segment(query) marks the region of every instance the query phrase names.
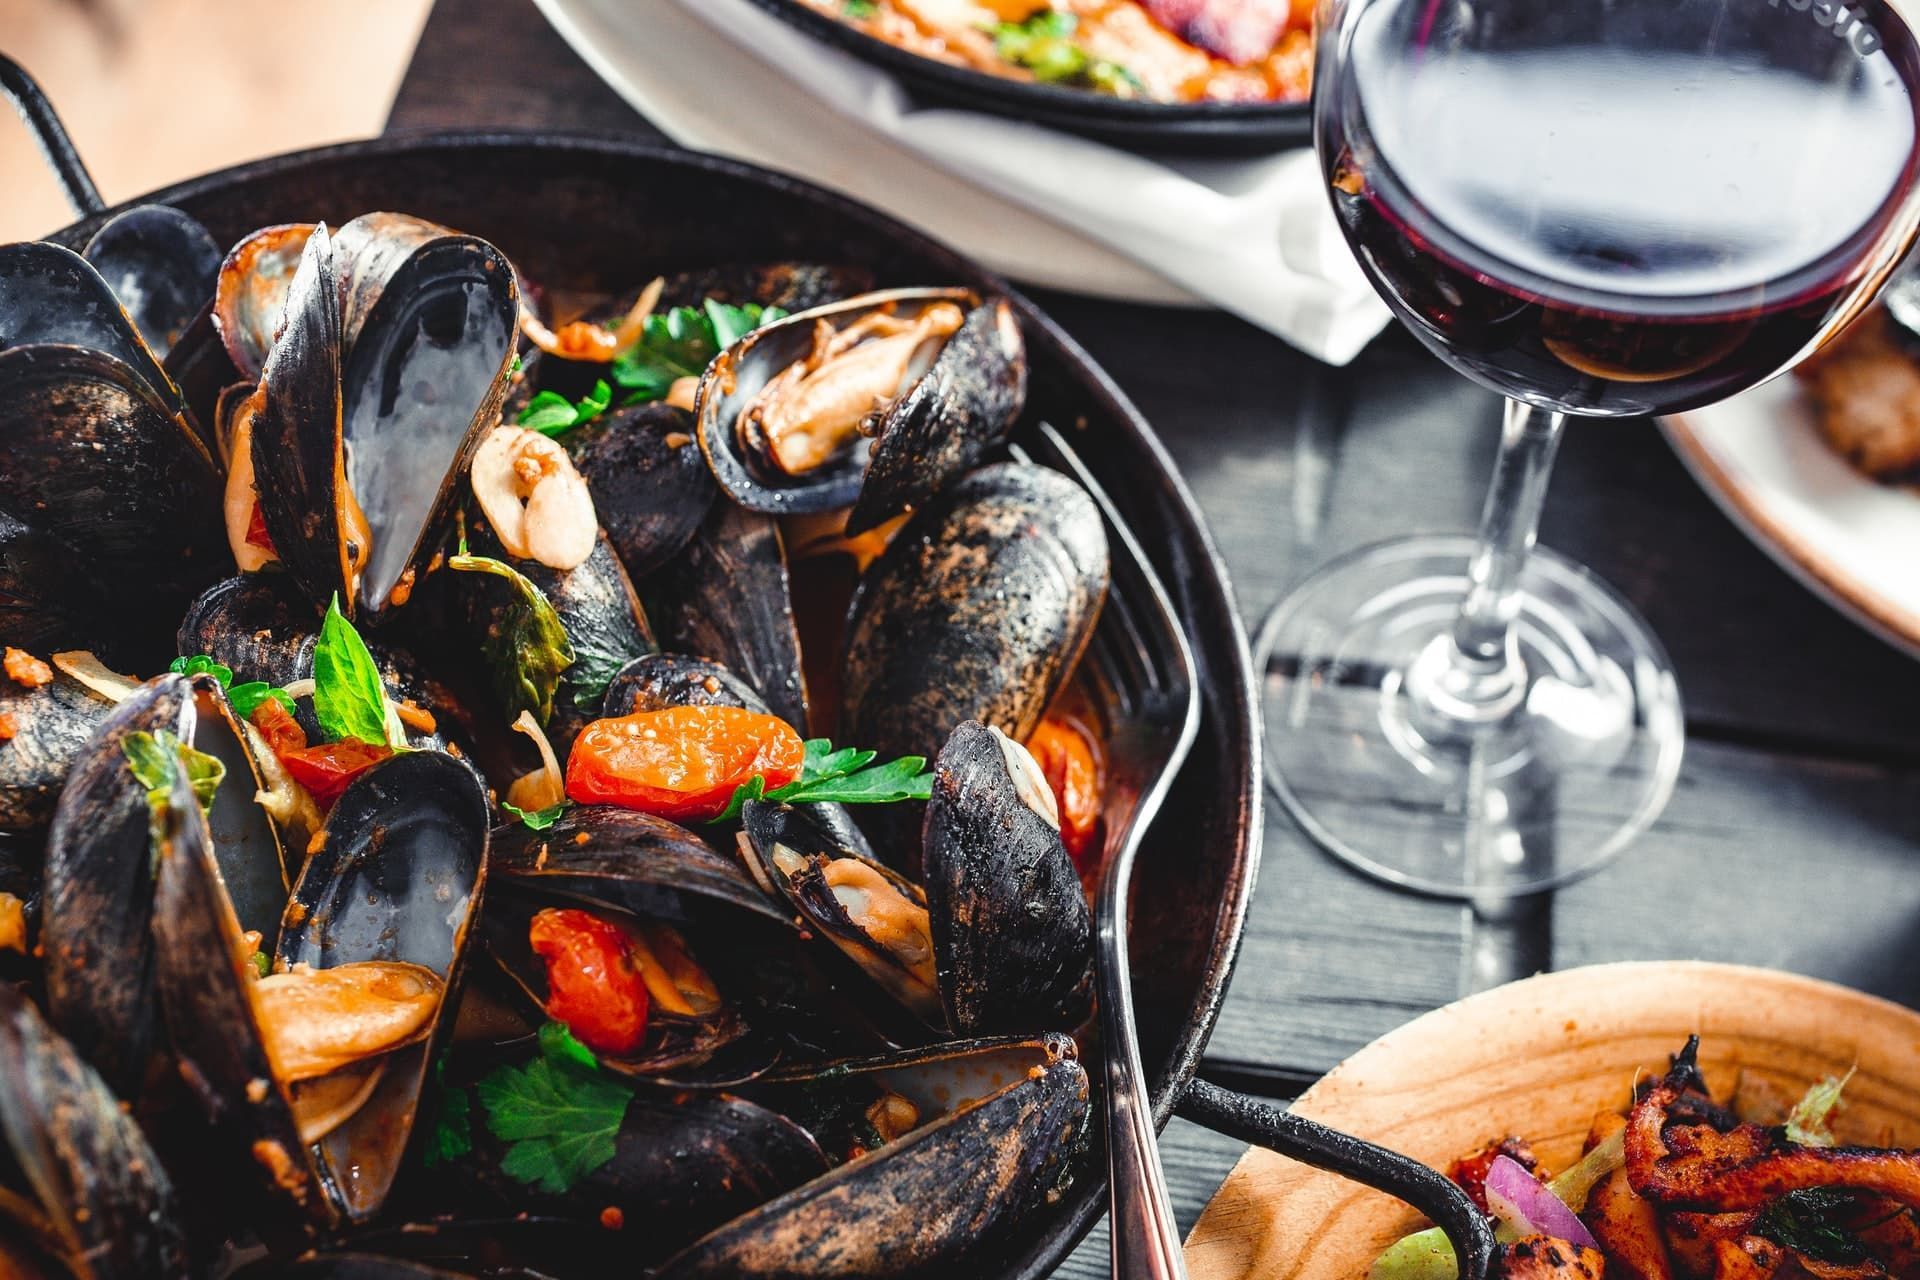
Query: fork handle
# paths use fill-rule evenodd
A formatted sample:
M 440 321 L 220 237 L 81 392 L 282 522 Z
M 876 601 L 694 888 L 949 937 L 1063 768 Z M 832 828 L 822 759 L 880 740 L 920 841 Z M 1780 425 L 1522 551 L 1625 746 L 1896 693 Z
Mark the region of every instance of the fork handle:
M 1099 930 L 1100 1020 L 1106 1067 L 1112 1276 L 1117 1280 L 1187 1280 L 1181 1241 L 1166 1189 L 1133 1016 L 1125 935 L 1113 925 L 1125 912 L 1102 912 Z

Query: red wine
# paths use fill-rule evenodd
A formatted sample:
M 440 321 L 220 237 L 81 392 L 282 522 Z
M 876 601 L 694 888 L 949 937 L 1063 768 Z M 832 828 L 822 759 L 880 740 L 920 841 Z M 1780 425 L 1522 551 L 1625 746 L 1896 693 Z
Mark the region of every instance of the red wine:
M 1669 0 L 1546 0 L 1537 24 L 1507 19 L 1495 38 L 1469 18 L 1460 32 L 1432 29 L 1438 0 L 1376 1 L 1341 32 L 1348 64 L 1317 105 L 1321 152 L 1342 226 L 1361 263 L 1396 313 L 1436 352 L 1467 375 L 1507 395 L 1578 414 L 1617 415 L 1673 411 L 1726 397 L 1779 372 L 1841 319 L 1912 231 L 1920 67 L 1912 36 L 1891 11 L 1877 6 L 1850 39 L 1779 0 L 1736 0 L 1676 6 Z M 1683 16 L 1705 9 L 1726 20 L 1704 37 Z M 1597 32 L 1555 31 L 1583 20 Z

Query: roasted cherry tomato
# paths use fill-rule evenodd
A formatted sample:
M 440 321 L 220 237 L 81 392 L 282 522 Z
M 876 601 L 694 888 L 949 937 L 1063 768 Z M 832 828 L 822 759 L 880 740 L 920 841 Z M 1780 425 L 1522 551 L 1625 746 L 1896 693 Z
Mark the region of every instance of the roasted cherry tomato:
M 679 820 L 709 820 L 725 810 L 737 788 L 758 774 L 770 791 L 798 778 L 805 755 L 804 743 L 792 727 L 778 717 L 730 707 L 684 706 L 594 721 L 577 736 L 567 764 L 567 795 L 577 803 L 608 803 Z
M 1055 796 L 1061 820 L 1062 841 L 1078 866 L 1094 846 L 1100 815 L 1100 771 L 1091 738 L 1077 720 L 1051 717 L 1044 718 L 1026 745 L 1039 764 Z
M 256 706 L 249 719 L 277 756 L 304 749 L 309 745 L 305 733 L 291 712 L 275 697 L 266 697 Z
M 643 977 L 632 961 L 629 936 L 621 926 L 583 910 L 547 908 L 534 915 L 529 932 L 530 947 L 545 962 L 548 992 L 545 1009 L 550 1017 L 565 1024 L 577 1039 L 596 1052 L 618 1055 L 632 1054 L 643 1043 L 649 1012 L 649 996 Z
M 289 774 L 308 791 L 322 808 L 330 807 L 359 774 L 394 755 L 392 748 L 384 744 L 371 744 L 349 737 L 336 742 L 276 753 Z

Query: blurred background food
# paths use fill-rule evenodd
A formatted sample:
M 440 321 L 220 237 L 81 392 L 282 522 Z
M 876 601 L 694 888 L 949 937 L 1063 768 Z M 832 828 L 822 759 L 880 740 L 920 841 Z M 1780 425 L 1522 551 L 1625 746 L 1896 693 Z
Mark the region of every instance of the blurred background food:
M 48 91 L 109 203 L 197 173 L 274 152 L 376 133 L 381 127 L 432 0 L 329 0 L 323 5 L 295 6 L 260 0 L 0 0 L 0 49 L 27 68 Z M 71 211 L 12 113 L 0 111 L 0 242 L 39 236 L 71 220 Z

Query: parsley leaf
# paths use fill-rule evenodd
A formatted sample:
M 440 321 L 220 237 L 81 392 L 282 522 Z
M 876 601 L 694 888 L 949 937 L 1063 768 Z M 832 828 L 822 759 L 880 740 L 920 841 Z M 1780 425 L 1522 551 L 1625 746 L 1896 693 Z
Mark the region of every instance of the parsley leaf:
M 563 799 L 553 805 L 539 810 L 526 811 L 506 801 L 501 801 L 501 807 L 523 823 L 526 828 L 536 831 L 542 831 L 550 828 L 559 817 L 571 804 L 570 800 Z
M 387 744 L 402 750 L 406 745 L 403 734 L 390 731 L 385 687 L 372 656 L 351 623 L 340 612 L 337 595 L 331 601 L 313 650 L 314 710 L 319 723 L 332 741 L 352 737 L 369 744 Z
M 878 12 L 878 6 L 875 0 L 845 0 L 843 7 L 843 13 L 848 17 L 858 20 L 864 20 L 874 17 Z
M 1801 1145 L 1827 1147 L 1836 1145 L 1837 1141 L 1830 1127 L 1832 1114 L 1841 1106 L 1841 1093 L 1854 1072 L 1850 1069 L 1845 1077 L 1829 1076 L 1811 1087 L 1794 1106 L 1785 1123 L 1785 1135 L 1788 1141 Z
M 232 669 L 204 654 L 176 657 L 169 665 L 169 672 L 191 676 L 210 673 L 221 683 L 236 714 L 246 720 L 264 699 L 272 697 L 291 713 L 295 708 L 294 699 L 283 690 L 273 687 L 262 681 L 257 681 L 234 685 Z
M 1852 1194 L 1844 1188 L 1816 1187 L 1787 1192 L 1764 1209 L 1754 1223 L 1752 1231 L 1818 1261 L 1845 1265 L 1864 1261 L 1868 1255 L 1865 1246 L 1841 1224 L 1856 1206 Z
M 488 627 L 481 646 L 497 692 L 510 715 L 531 711 L 543 725 L 551 719 L 554 695 L 563 674 L 575 661 L 575 653 L 566 630 L 551 602 L 539 587 L 513 567 L 495 558 L 467 554 L 464 550 L 447 560 L 449 570 L 488 573 L 506 581 L 513 595 L 496 624 Z
M 925 800 L 930 797 L 932 777 L 924 757 L 907 756 L 877 767 L 869 767 L 877 752 L 848 748 L 835 750 L 826 738 L 807 740 L 800 777 L 783 787 L 767 790 L 763 776 L 755 775 L 737 788 L 728 806 L 713 822 L 724 822 L 737 816 L 747 801 L 762 799 L 792 803 L 836 802 L 877 804 L 911 800 Z
M 576 405 L 552 390 L 542 391 L 533 397 L 517 418 L 518 425 L 553 436 L 586 424 L 601 415 L 611 403 L 612 393 L 608 382 L 602 378 Z
M 540 1031 L 540 1054 L 524 1065 L 500 1067 L 479 1081 L 475 1089 L 490 1132 L 509 1145 L 501 1161 L 501 1170 L 516 1180 L 551 1193 L 562 1194 L 614 1157 L 616 1137 L 632 1094 L 628 1087 L 599 1072 L 592 1056 L 562 1025 L 550 1023 Z
M 633 404 L 662 399 L 680 378 L 700 376 L 713 358 L 743 335 L 786 314 L 781 308 L 755 305 L 733 306 L 708 298 L 701 308 L 679 307 L 646 317 L 638 342 L 615 357 L 610 369 L 613 382 L 629 393 L 622 403 Z

